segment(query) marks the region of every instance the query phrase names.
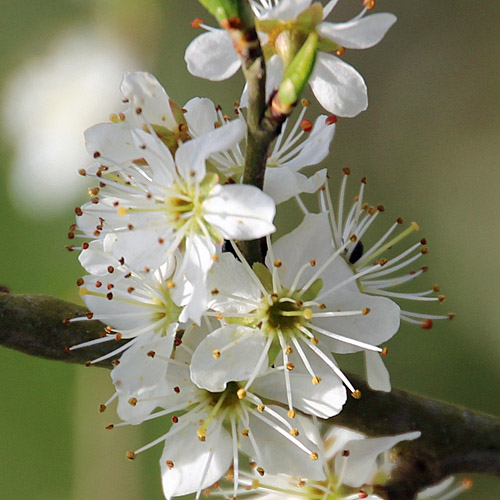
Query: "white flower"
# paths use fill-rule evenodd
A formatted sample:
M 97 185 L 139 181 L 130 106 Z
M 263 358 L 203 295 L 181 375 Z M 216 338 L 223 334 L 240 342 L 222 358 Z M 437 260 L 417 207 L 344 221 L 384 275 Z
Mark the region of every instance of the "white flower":
M 213 332 L 199 345 L 193 357 L 191 371 L 195 383 L 214 391 L 230 381 L 237 379 L 242 366 L 252 372 L 246 384 L 264 390 L 254 379 L 264 366 L 272 365 L 280 369 L 267 387 L 278 395 L 286 395 L 289 412 L 293 413 L 297 398 L 303 397 L 304 386 L 295 386 L 296 382 L 292 376 L 297 368 L 309 387 L 304 390 L 323 395 L 335 389 L 328 397 L 331 403 L 328 407 L 311 407 L 306 411 L 323 418 L 334 415 L 340 411 L 345 401 L 344 382 L 356 398 L 359 394 L 337 366 L 330 352 L 342 353 L 369 350 L 379 353 L 385 351 L 377 346 L 392 337 L 399 328 L 399 307 L 391 300 L 360 293 L 356 281 L 360 275 L 353 273 L 340 255 L 345 248 L 335 250 L 328 227 L 328 215 L 323 214 L 308 214 L 297 228 L 271 245 L 269 238 L 266 265 L 255 264 L 252 271 L 240 255 L 242 262 L 238 262 L 231 254 L 222 254 L 209 273 L 208 287 L 212 296 L 207 305 L 227 326 Z M 231 336 L 231 328 L 238 324 L 246 326 L 237 339 Z M 381 269 L 381 264 L 375 264 L 374 269 Z
M 302 168 L 320 163 L 328 154 L 330 145 L 335 131 L 335 117 L 321 115 L 316 119 L 314 124 L 304 118 L 309 103 L 304 99 L 303 109 L 293 124 L 290 119 L 286 120 L 280 133 L 270 151 L 267 161 L 263 191 L 273 198 L 277 205 L 301 193 L 314 193 L 326 182 L 326 169 L 320 170 L 309 178 L 299 172 Z M 194 98 L 185 105 L 185 116 L 189 130 L 193 137 L 197 137 L 214 130 L 215 123 L 218 127 L 226 120 L 220 108 L 216 108 L 210 99 Z M 209 157 L 209 162 L 216 168 L 218 173 L 237 182 L 241 181 L 244 168 L 246 144 L 243 140 L 228 151 L 216 152 Z M 246 126 L 243 113 L 239 112 L 239 116 L 242 122 Z
M 200 388 L 191 381 L 190 364 L 192 353 L 207 333 L 204 327 L 190 326 L 176 343 L 176 347 L 172 355 L 165 355 L 165 337 L 150 344 L 138 343 L 123 356 L 118 367 L 113 370 L 113 378 L 116 388 L 121 416 L 128 417 L 126 421 L 110 427 L 118 427 L 170 415 L 173 425 L 166 434 L 137 450 L 126 455 L 131 459 L 156 444 L 164 443 L 164 449 L 160 462 L 165 498 L 196 492 L 198 498 L 202 489 L 214 483 L 233 465 L 233 487 L 236 492 L 240 481 L 239 450 L 243 451 L 256 461 L 262 469 L 275 474 L 289 469 L 294 475 L 306 470 L 309 476 L 320 480 L 325 477 L 316 446 L 309 438 L 302 419 L 290 420 L 284 410 L 276 406 L 264 404 L 260 396 L 251 389 L 243 389 L 244 381 L 233 382 L 220 392 L 211 392 Z M 135 409 L 126 411 L 119 403 L 126 402 Z M 148 414 L 156 406 L 160 411 Z
M 118 39 L 108 31 L 104 34 L 91 25 L 75 25 L 58 34 L 44 50 L 40 44 L 40 55 L 26 60 L 6 81 L 2 93 L 1 119 L 7 142 L 12 149 L 12 166 L 9 177 L 10 187 L 13 194 L 12 201 L 30 217 L 51 217 L 58 211 L 72 203 L 85 184 L 67 165 L 82 167 L 88 162 L 80 132 L 97 121 L 105 119 L 119 103 L 115 90 L 116 83 L 127 68 L 136 66 L 138 61 L 126 41 Z
M 120 353 L 131 348 L 137 342 L 141 345 L 145 342 L 144 338 L 151 342 L 158 338 L 165 338 L 169 346 L 169 354 L 173 347 L 175 334 L 179 325 L 179 320 L 182 310 L 182 302 L 186 300 L 181 280 L 177 280 L 178 286 L 174 286 L 175 259 L 171 257 L 166 264 L 154 271 L 140 273 L 128 270 L 125 266 L 114 267 L 109 264 L 106 274 L 98 276 L 89 275 L 79 279 L 77 283 L 80 287 L 80 293 L 90 312 L 82 317 L 68 320 L 68 322 L 98 320 L 107 325 L 103 337 L 71 347 L 71 350 L 90 346 L 100 343 L 132 339 L 116 349 L 92 361 L 94 363 L 116 356 Z
M 407 248 L 399 252 L 395 250 L 401 241 L 418 230 L 418 225 L 413 221 L 406 230 L 397 233 L 398 228 L 404 223 L 400 217 L 370 246 L 364 246 L 365 236 L 373 223 L 384 210 L 383 206 L 371 206 L 363 200 L 366 179 L 362 179 L 360 190 L 351 207 L 345 207 L 346 185 L 351 170 L 344 168 L 344 175 L 340 190 L 338 203 L 333 203 L 328 189 L 321 193 L 323 209 L 328 206 L 331 226 L 336 248 L 344 248 L 342 255 L 346 261 L 359 276 L 358 285 L 363 293 L 388 298 L 402 302 L 406 301 L 443 303 L 445 296 L 439 293 L 439 287 L 435 285 L 422 291 L 416 292 L 398 291 L 398 287 L 404 286 L 424 274 L 429 269 L 425 266 L 409 271 L 407 267 L 416 262 L 428 253 L 425 239 L 420 239 Z M 366 351 L 366 361 L 369 385 L 375 390 L 390 391 L 389 375 L 380 357 Z M 439 315 L 413 312 L 401 307 L 400 316 L 403 321 L 419 325 L 425 329 L 431 328 L 435 319 L 453 319 L 454 314 Z M 384 265 L 379 270 L 373 266 L 374 261 Z M 352 235 L 356 235 L 356 240 L 350 243 L 349 239 Z
M 419 438 L 421 433 L 417 431 L 388 437 L 368 438 L 362 434 L 338 427 L 332 427 L 322 439 L 319 435 L 319 431 L 311 427 L 308 432 L 312 440 L 317 443 L 321 450 L 325 475 L 325 479 L 319 481 L 309 477 L 304 473 L 296 476 L 289 474 L 245 474 L 242 480 L 243 486 L 238 493 L 242 496 L 250 495 L 252 499 L 262 498 L 268 500 L 301 500 L 334 498 L 340 500 L 355 500 L 363 497 L 369 500 L 380 500 L 373 491 L 373 486 L 385 482 L 393 465 L 390 461 L 387 452 L 400 442 Z M 213 493 L 228 494 L 224 489 L 215 487 Z
M 289 53 L 291 45 L 297 44 L 297 40 L 305 40 L 309 31 L 315 30 L 319 37 L 319 51 L 310 82 L 313 93 L 324 108 L 335 115 L 351 117 L 366 109 L 368 104 L 366 85 L 361 75 L 352 67 L 330 52 L 337 52 L 340 56 L 345 49 L 364 49 L 377 45 L 397 19 L 391 13 L 379 13 L 364 17 L 369 7 L 364 8 L 359 14 L 347 22 L 339 23 L 332 23 L 324 21 L 339 0 L 331 0 L 321 9 L 319 2 L 312 5 L 312 0 L 289 1 L 283 0 L 271 3 L 265 0 L 252 0 L 251 5 L 257 18 L 256 24 L 265 53 L 269 54 L 278 53 L 285 61 L 286 66 L 295 52 Z M 188 69 L 193 75 L 214 80 L 222 80 L 231 76 L 239 69 L 239 59 L 232 46 L 231 38 L 227 32 L 198 23 L 197 25 L 208 31 L 194 39 L 186 49 L 185 58 Z M 315 19 L 319 14 L 321 21 Z M 305 27 L 303 19 L 307 19 Z
M 183 254 L 179 272 L 187 277 L 194 289 L 191 302 L 184 311 L 185 317 L 198 322 L 204 309 L 205 285 L 206 275 L 224 239 L 255 239 L 275 231 L 272 222 L 275 212 L 274 201 L 257 188 L 246 185 L 221 185 L 217 175 L 206 171 L 206 160 L 212 155 L 233 148 L 242 138 L 246 128 L 240 119 L 232 121 L 190 140 L 186 125 L 178 111 L 156 79 L 147 73 L 130 73 L 124 76 L 122 91 L 129 106 L 127 111 L 117 116 L 115 123 L 97 125 L 86 131 L 86 145 L 90 155 L 99 162 L 83 173 L 97 179 L 100 187 L 92 189 L 93 200 L 77 209 L 77 226 L 84 237 L 101 239 L 105 250 L 134 270 L 159 267 L 177 248 L 182 248 Z

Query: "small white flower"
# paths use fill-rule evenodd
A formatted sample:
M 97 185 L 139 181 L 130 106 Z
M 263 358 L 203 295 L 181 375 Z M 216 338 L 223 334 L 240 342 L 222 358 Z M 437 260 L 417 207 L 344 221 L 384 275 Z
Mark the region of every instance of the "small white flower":
M 157 444 L 164 443 L 164 450 L 160 462 L 165 498 L 196 492 L 198 499 L 202 489 L 214 483 L 233 465 L 233 488 L 236 492 L 240 484 L 239 450 L 245 452 L 265 470 L 275 474 L 289 469 L 294 475 L 306 470 L 309 476 L 320 480 L 324 478 L 323 468 L 315 443 L 311 441 L 303 427 L 303 419 L 291 420 L 284 410 L 276 406 L 264 404 L 260 396 L 251 389 L 244 389 L 244 381 L 232 382 L 219 392 L 211 392 L 199 387 L 192 382 L 190 374 L 190 364 L 193 351 L 207 333 L 206 328 L 190 326 L 178 341 L 172 355 L 165 355 L 165 338 L 157 339 L 151 344 L 138 343 L 122 357 L 120 364 L 114 370 L 113 379 L 119 401 L 119 411 L 127 420 L 111 427 L 117 427 L 171 415 L 173 425 L 167 433 L 128 455 L 132 460 L 139 454 Z M 135 409 L 126 411 L 120 404 L 126 401 Z M 160 410 L 154 413 L 149 413 L 155 406 Z
M 336 248 L 344 248 L 342 255 L 354 272 L 359 275 L 358 286 L 363 293 L 391 299 L 400 302 L 410 301 L 415 302 L 444 302 L 445 296 L 440 293 L 438 285 L 416 292 L 399 291 L 398 288 L 412 282 L 424 274 L 429 269 L 425 266 L 410 271 L 407 267 L 417 262 L 428 253 L 427 243 L 425 239 L 420 239 L 404 250 L 397 252 L 398 244 L 419 229 L 414 221 L 406 229 L 397 233 L 403 222 L 400 217 L 369 247 L 363 244 L 366 234 L 380 214 L 385 210 L 381 205 L 374 207 L 363 201 L 366 180 L 362 179 L 360 190 L 351 206 L 345 206 L 346 188 L 350 170 L 345 168 L 340 190 L 338 202 L 334 204 L 328 189 L 321 193 L 323 209 L 329 209 L 331 227 Z M 380 357 L 366 351 L 366 364 L 369 384 L 373 389 L 386 391 L 390 390 L 389 376 Z M 400 311 L 401 320 L 418 325 L 425 329 L 432 328 L 433 320 L 453 319 L 454 314 L 439 315 L 414 312 L 402 307 Z M 374 261 L 384 265 L 379 269 L 373 267 Z M 354 242 L 348 241 L 352 234 L 357 236 Z
M 179 272 L 184 274 L 195 289 L 191 301 L 184 311 L 185 317 L 199 322 L 204 305 L 206 275 L 224 239 L 231 238 L 242 240 L 259 238 L 275 231 L 272 222 L 275 212 L 275 205 L 271 198 L 255 187 L 246 185 L 220 185 L 216 174 L 207 172 L 206 161 L 210 156 L 232 148 L 243 138 L 245 127 L 241 120 L 235 120 L 191 139 L 181 113 L 176 115 L 176 108 L 155 78 L 146 73 L 128 73 L 124 78 L 121 89 L 130 108 L 124 113 L 119 115 L 114 123 L 96 125 L 85 133 L 88 152 L 99 162 L 83 173 L 99 180 L 99 187 L 91 189 L 92 201 L 77 209 L 77 227 L 85 237 L 102 239 L 103 249 L 135 270 L 158 267 L 180 247 L 183 253 Z
M 282 129 L 270 151 L 267 161 L 263 191 L 274 199 L 277 205 L 299 194 L 316 192 L 326 181 L 326 169 L 319 170 L 309 178 L 299 171 L 304 168 L 320 163 L 328 154 L 330 145 L 335 132 L 335 117 L 320 115 L 314 122 L 304 119 L 309 103 L 303 99 L 303 108 L 297 119 L 292 123 L 290 118 L 284 122 Z M 213 131 L 215 125 L 219 126 L 226 121 L 220 108 L 216 108 L 210 99 L 194 98 L 185 105 L 185 117 L 191 134 L 196 137 Z M 229 150 L 212 154 L 208 160 L 216 168 L 218 173 L 233 181 L 240 182 L 243 174 L 245 159 L 246 145 L 244 139 Z M 239 118 L 246 127 L 243 113 L 238 111 Z
M 211 295 L 208 305 L 226 326 L 211 333 L 198 347 L 193 357 L 191 370 L 193 379 L 196 383 L 214 391 L 230 381 L 237 379 L 243 366 L 251 372 L 246 385 L 265 390 L 254 379 L 264 366 L 272 365 L 280 369 L 266 389 L 273 390 L 275 395 L 285 395 L 290 413 L 306 391 L 323 395 L 331 404 L 323 406 L 311 406 L 307 412 L 323 418 L 334 415 L 340 411 L 346 398 L 342 382 L 358 397 L 358 392 L 338 368 L 330 352 L 342 353 L 369 350 L 379 353 L 384 351 L 378 345 L 392 337 L 399 328 L 399 307 L 391 300 L 360 293 L 357 285 L 358 273 L 353 273 L 340 255 L 345 247 L 335 250 L 328 226 L 328 215 L 323 214 L 308 214 L 297 228 L 271 245 L 269 238 L 266 265 L 256 264 L 251 270 L 240 254 L 241 263 L 230 254 L 222 254 L 209 273 L 208 287 Z M 246 330 L 240 331 L 237 340 L 231 336 L 232 328 L 237 324 L 245 326 Z M 297 369 L 302 375 L 302 385 L 298 386 L 293 376 Z M 382 268 L 381 264 L 374 264 L 374 270 Z M 214 351 L 221 355 L 212 360 Z
M 321 10 L 322 22 L 306 27 L 316 31 L 319 37 L 319 51 L 310 82 L 313 93 L 324 108 L 335 115 L 351 117 L 366 109 L 368 104 L 366 85 L 361 75 L 351 66 L 332 54 L 333 51 L 341 55 L 345 49 L 362 49 L 369 48 L 379 43 L 396 20 L 395 15 L 388 13 L 379 13 L 364 17 L 369 8 L 365 7 L 358 15 L 348 21 L 340 23 L 330 23 L 325 20 L 339 0 L 330 0 Z M 265 54 L 279 53 L 281 57 L 286 59 L 291 39 L 293 44 L 301 37 L 305 40 L 304 23 L 296 20 L 309 9 L 321 9 L 320 3 L 312 4 L 312 0 L 289 1 L 283 0 L 272 2 L 265 0 L 252 0 L 251 5 L 257 18 L 256 25 Z M 186 49 L 185 58 L 188 69 L 193 75 L 213 80 L 223 80 L 233 75 L 240 66 L 239 59 L 232 45 L 231 38 L 227 32 L 199 23 L 195 26 L 204 28 L 208 31 L 194 39 Z

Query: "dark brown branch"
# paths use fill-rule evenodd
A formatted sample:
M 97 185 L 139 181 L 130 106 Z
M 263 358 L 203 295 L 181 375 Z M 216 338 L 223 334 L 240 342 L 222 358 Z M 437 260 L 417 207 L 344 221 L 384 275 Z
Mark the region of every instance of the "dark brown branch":
M 340 414 L 327 422 L 348 427 L 372 436 L 392 435 L 417 430 L 423 434 L 418 440 L 400 443 L 396 449 L 397 454 L 396 465 L 389 482 L 376 493 L 388 500 L 413 500 L 418 492 L 452 474 L 461 473 L 482 473 L 500 476 L 500 419 L 445 403 L 414 395 L 395 389 L 390 393 L 372 391 L 361 379 L 351 376 L 353 384 L 362 391 L 361 400 L 350 399 Z M 47 296 L 16 295 L 0 292 L 0 344 L 27 354 L 54 360 L 83 364 L 108 352 L 118 345 L 113 342 L 68 352 L 66 347 L 94 339 L 103 333 L 105 326 L 97 321 L 88 321 L 65 324 L 64 319 L 85 316 L 86 308 Z M 111 362 L 105 361 L 102 365 L 111 369 Z

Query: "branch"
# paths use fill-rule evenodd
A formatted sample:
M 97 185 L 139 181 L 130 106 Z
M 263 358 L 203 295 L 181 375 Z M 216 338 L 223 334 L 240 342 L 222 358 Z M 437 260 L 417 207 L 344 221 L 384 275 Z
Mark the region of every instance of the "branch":
M 419 491 L 440 481 L 450 475 L 458 473 L 483 473 L 500 476 L 500 419 L 445 403 L 410 394 L 396 389 L 389 393 L 372 391 L 360 378 L 349 376 L 355 386 L 361 390 L 361 400 L 349 399 L 340 414 L 328 420 L 329 424 L 345 426 L 372 436 L 392 435 L 417 430 L 423 434 L 418 440 L 400 443 L 396 449 L 396 464 L 388 484 L 378 487 L 377 494 L 387 500 L 413 500 Z M 109 343 L 68 352 L 67 347 L 97 338 L 104 330 L 104 325 L 97 321 L 86 321 L 67 324 L 64 319 L 84 316 L 87 310 L 83 307 L 47 296 L 19 295 L 0 293 L 0 344 L 25 353 L 50 359 L 83 364 L 110 351 Z M 105 361 L 100 365 L 111 369 L 111 362 Z

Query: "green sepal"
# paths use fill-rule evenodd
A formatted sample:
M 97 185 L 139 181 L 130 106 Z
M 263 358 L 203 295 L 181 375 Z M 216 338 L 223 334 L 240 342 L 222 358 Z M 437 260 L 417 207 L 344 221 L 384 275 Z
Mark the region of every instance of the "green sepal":
M 300 30 L 308 33 L 314 30 L 318 24 L 322 22 L 323 18 L 323 6 L 319 3 L 315 3 L 306 9 L 297 16 L 296 21 L 296 27 Z
M 317 297 L 323 286 L 323 281 L 320 277 L 312 283 L 306 291 L 301 294 L 300 298 L 305 302 L 314 300 Z
M 274 339 L 268 352 L 268 363 L 270 367 L 275 362 L 278 355 L 282 352 L 282 348 L 279 343 L 276 339 Z
M 293 106 L 298 100 L 311 75 L 316 59 L 318 48 L 318 36 L 316 32 L 311 32 L 302 46 L 286 70 L 282 81 L 278 90 L 278 96 L 279 102 L 282 107 Z
M 273 284 L 272 275 L 268 268 L 264 264 L 257 262 L 255 262 L 252 267 L 253 270 L 266 290 L 270 293 L 274 292 L 273 291 Z
M 240 18 L 240 7 L 241 1 L 237 0 L 198 0 L 219 22 L 225 21 L 231 18 Z
M 341 47 L 341 46 L 335 42 L 330 39 L 324 37 L 320 37 L 318 43 L 318 50 L 324 52 L 335 52 L 342 48 Z

